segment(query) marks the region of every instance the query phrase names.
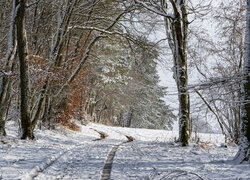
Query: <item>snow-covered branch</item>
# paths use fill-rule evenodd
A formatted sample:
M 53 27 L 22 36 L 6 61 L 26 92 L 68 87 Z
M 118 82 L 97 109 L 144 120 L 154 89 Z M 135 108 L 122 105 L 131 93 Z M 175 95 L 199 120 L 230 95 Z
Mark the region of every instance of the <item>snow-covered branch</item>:
M 188 86 L 187 89 L 193 89 L 197 90 L 206 89 L 210 87 L 216 86 L 220 85 L 220 86 L 224 85 L 228 85 L 236 82 L 240 82 L 242 78 L 242 74 L 234 74 L 234 75 L 227 77 L 218 77 L 210 78 L 210 80 L 202 83 L 191 85 Z
M 5 72 L 7 71 L 1 70 L 0 71 L 0 77 L 3 76 L 15 76 L 16 74 L 11 71 Z
M 127 39 L 132 40 L 130 41 L 135 41 L 135 39 L 134 39 L 126 33 L 124 33 L 116 31 L 110 31 L 105 29 L 101 29 L 96 27 L 80 26 L 73 26 L 68 28 L 70 29 L 68 30 L 77 29 L 86 30 L 97 31 L 104 34 L 113 35 L 118 35 Z
M 130 9 L 122 11 L 118 16 L 117 14 L 116 18 L 112 21 L 109 26 L 104 29 L 102 33 L 102 31 L 94 38 L 91 41 L 87 47 L 85 52 L 82 58 L 78 64 L 78 65 L 66 82 L 62 85 L 60 89 L 56 95 L 57 96 L 62 93 L 62 92 L 75 78 L 81 69 L 83 65 L 87 60 L 89 57 L 90 52 L 92 48 L 98 40 L 102 37 L 104 32 L 109 32 L 111 28 L 113 28 L 115 24 L 119 21 L 122 16 L 130 10 Z
M 173 20 L 174 20 L 175 16 L 174 18 L 174 15 L 170 14 L 167 14 L 156 9 L 151 8 L 150 6 L 143 2 L 139 0 L 135 0 L 133 1 L 137 4 L 139 4 L 148 10 L 154 13 L 164 17 L 169 18 Z

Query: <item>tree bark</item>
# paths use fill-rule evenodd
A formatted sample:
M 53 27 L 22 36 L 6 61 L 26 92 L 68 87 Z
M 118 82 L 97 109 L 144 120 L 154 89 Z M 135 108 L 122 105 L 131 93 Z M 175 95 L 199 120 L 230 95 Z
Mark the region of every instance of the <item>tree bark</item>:
M 34 118 L 33 116 L 31 124 L 32 128 L 32 130 L 33 132 L 35 128 L 41 115 L 42 111 L 45 101 L 47 89 L 48 82 L 47 84 L 46 82 L 42 89 L 40 95 L 36 110 L 35 114 L 34 112 Z
M 128 115 L 128 119 L 126 125 L 126 127 L 131 127 L 133 115 L 134 109 L 131 108 L 131 109 Z
M 29 99 L 29 85 L 28 64 L 27 42 L 27 41 L 25 29 L 25 22 L 26 0 L 19 0 L 19 2 L 17 12 L 17 19 L 16 23 L 17 31 L 17 50 L 19 58 L 20 76 L 20 81 L 21 101 L 20 105 L 21 115 L 21 128 L 22 130 L 21 135 L 21 139 L 28 139 L 26 138 L 32 139 L 34 138 L 32 130 L 30 114 Z
M 235 160 L 240 163 L 246 162 L 250 162 L 250 0 L 246 0 L 247 4 L 246 16 L 246 20 L 245 41 L 245 50 L 244 55 L 243 72 L 242 85 L 241 89 L 242 91 L 241 112 L 241 130 L 240 143 L 239 150 L 235 157 Z
M 166 29 L 170 47 L 172 50 L 174 62 L 174 77 L 177 85 L 179 104 L 179 140 L 183 146 L 189 146 L 189 110 L 190 105 L 189 94 L 187 88 L 188 83 L 187 62 L 186 46 L 187 42 L 187 34 L 188 24 L 186 8 L 186 4 L 185 0 L 183 0 L 176 2 L 170 0 L 174 11 L 174 19 L 170 19 L 168 18 L 165 20 L 166 24 Z

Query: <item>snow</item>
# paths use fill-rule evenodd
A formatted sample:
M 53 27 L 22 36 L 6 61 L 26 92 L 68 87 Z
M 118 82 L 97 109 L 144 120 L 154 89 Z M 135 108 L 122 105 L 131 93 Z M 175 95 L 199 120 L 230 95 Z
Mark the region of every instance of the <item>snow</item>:
M 108 154 L 115 145 L 120 145 L 116 151 L 111 172 L 111 179 L 172 179 L 250 179 L 250 168 L 249 164 L 245 164 L 237 165 L 231 161 L 239 148 L 230 144 L 225 147 L 223 134 L 198 134 L 200 143 L 193 143 L 188 147 L 182 147 L 173 141 L 179 136 L 177 131 L 156 130 L 113 127 L 91 123 L 85 126 L 81 125 L 81 131 L 77 132 L 70 131 L 62 127 L 60 127 L 55 130 L 35 130 L 36 140 L 32 141 L 28 140 L 19 140 L 17 131 L 13 122 L 7 122 L 7 129 L 8 137 L 1 137 L 0 147 L 0 179 L 22 179 L 26 180 L 31 179 L 100 179 Z M 127 141 L 126 135 L 132 136 L 135 140 L 131 142 L 120 144 Z M 98 140 L 100 136 L 98 132 L 104 133 L 108 136 L 104 139 Z

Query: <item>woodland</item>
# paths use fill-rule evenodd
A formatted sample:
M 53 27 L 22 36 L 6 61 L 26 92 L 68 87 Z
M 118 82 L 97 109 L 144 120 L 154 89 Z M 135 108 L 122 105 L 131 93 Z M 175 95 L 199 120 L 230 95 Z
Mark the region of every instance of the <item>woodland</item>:
M 0 0 L 0 130 L 1 136 L 8 136 L 5 129 L 6 122 L 16 120 L 21 139 L 35 139 L 34 129 L 44 127 L 48 129 L 53 129 L 57 126 L 61 125 L 77 131 L 79 127 L 71 120 L 74 119 L 84 124 L 91 122 L 114 126 L 155 129 L 172 129 L 175 121 L 179 122 L 179 137 L 177 141 L 183 146 L 189 146 L 190 134 L 200 131 L 205 128 L 211 131 L 215 128 L 208 120 L 212 118 L 220 132 L 225 135 L 226 139 L 239 145 L 239 151 L 235 157 L 236 162 L 250 162 L 250 42 L 250 0 L 226 1 L 176 0 L 31 0 Z M 172 72 L 176 85 L 178 113 L 174 113 L 174 109 L 163 99 L 168 93 L 168 88 L 160 84 L 159 66 L 163 66 L 167 70 Z M 207 27 L 212 27 L 209 31 L 203 27 L 205 23 Z M 165 77 L 166 85 L 169 80 Z

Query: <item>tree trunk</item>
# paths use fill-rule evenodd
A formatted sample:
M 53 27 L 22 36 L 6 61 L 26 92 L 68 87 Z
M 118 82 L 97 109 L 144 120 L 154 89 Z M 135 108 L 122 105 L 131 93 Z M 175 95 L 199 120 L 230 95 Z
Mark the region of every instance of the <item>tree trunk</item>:
M 188 23 L 186 9 L 186 4 L 185 0 L 177 2 L 170 0 L 174 11 L 174 19 L 167 18 L 165 19 L 166 25 L 166 30 L 169 41 L 169 45 L 171 49 L 173 54 L 174 64 L 174 77 L 177 85 L 179 104 L 179 140 L 183 146 L 189 146 L 189 111 L 190 107 L 189 98 L 189 94 L 187 88 L 188 83 L 187 62 L 186 46 L 187 42 L 187 33 Z
M 131 108 L 131 109 L 128 115 L 128 119 L 126 125 L 126 127 L 131 127 L 133 115 L 134 109 Z
M 71 18 L 74 8 L 75 8 L 78 1 L 76 0 L 74 0 L 70 5 L 70 1 L 66 0 L 68 1 L 61 1 L 60 6 L 58 12 L 58 26 L 57 31 L 56 40 L 50 54 L 50 62 L 54 63 L 55 66 L 60 66 L 61 64 L 60 60 L 62 51 L 65 44 L 66 35 L 68 32 L 68 27 L 70 23 Z
M 198 90 L 195 90 L 195 91 L 206 105 L 210 111 L 214 114 L 218 122 L 221 129 L 223 135 L 226 136 L 227 136 L 223 126 L 221 122 L 220 118 L 210 105 L 208 102 L 202 95 Z
M 242 88 L 241 86 L 242 91 L 241 112 L 241 130 L 240 143 L 239 150 L 235 157 L 235 160 L 240 163 L 245 162 L 250 162 L 250 0 L 247 0 L 246 22 L 245 41 L 244 63 L 243 64 L 243 71 Z
M 41 120 L 42 121 L 41 124 L 44 124 L 42 125 L 49 129 L 50 128 L 49 125 L 49 115 L 50 117 L 49 111 L 50 103 L 50 99 L 48 94 L 46 94 L 44 106 L 44 108 Z
M 43 87 L 41 91 L 37 107 L 36 108 L 36 112 L 35 110 L 34 117 L 33 116 L 31 124 L 32 128 L 32 130 L 33 132 L 35 128 L 41 115 L 43 107 L 44 107 L 44 103 L 45 101 L 47 88 L 48 82 L 46 82 L 46 83 Z
M 29 86 L 28 65 L 28 60 L 27 45 L 27 41 L 25 29 L 25 18 L 26 4 L 26 0 L 19 0 L 19 6 L 17 10 L 17 19 L 16 23 L 17 31 L 17 46 L 18 46 L 17 50 L 19 58 L 20 74 L 20 81 L 21 101 L 20 107 L 21 117 L 21 128 L 22 130 L 21 135 L 21 139 L 28 139 L 26 138 L 32 139 L 34 138 L 32 130 L 30 115 L 29 98 Z
M 57 20 L 58 25 L 57 30 L 55 43 L 54 44 L 50 51 L 50 55 L 49 58 L 51 65 L 53 65 L 57 67 L 60 67 L 62 62 L 62 55 L 63 49 L 65 46 L 66 36 L 68 32 L 68 27 L 70 23 L 73 12 L 79 0 L 75 0 L 72 2 L 68 0 L 64 0 L 60 2 L 60 3 L 58 11 L 58 22 Z M 44 107 L 45 105 L 45 97 L 48 90 L 50 90 L 50 94 L 51 94 L 53 95 L 56 91 L 57 90 L 49 86 L 50 82 L 50 78 L 48 75 L 47 79 L 48 79 L 45 84 L 40 94 L 38 106 L 37 110 L 33 116 L 32 123 L 32 129 L 34 129 L 40 117 L 43 108 L 49 111 L 53 108 L 56 103 L 51 103 L 47 106 L 49 107 Z M 42 118 L 43 120 L 48 119 L 49 127 L 51 123 L 51 121 L 50 123 L 51 117 L 45 117 L 51 113 L 45 113 Z M 47 97 L 50 99 L 54 99 L 49 102 L 57 102 L 60 97 Z M 59 94 L 56 95 L 59 96 Z M 51 93 L 52 90 L 53 92 Z

